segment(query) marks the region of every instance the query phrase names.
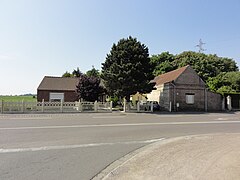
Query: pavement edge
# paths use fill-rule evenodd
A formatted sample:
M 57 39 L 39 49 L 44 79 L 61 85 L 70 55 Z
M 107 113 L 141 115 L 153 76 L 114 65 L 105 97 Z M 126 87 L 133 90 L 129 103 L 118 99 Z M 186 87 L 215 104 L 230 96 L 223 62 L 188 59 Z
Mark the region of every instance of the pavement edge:
M 91 180 L 102 180 L 109 176 L 108 175 L 112 173 L 118 168 L 126 163 L 133 158 L 138 154 L 143 151 L 155 145 L 155 144 L 163 141 L 167 139 L 164 138 L 160 138 L 162 139 L 157 142 L 151 143 L 147 145 L 143 145 L 143 146 L 129 153 L 118 159 L 114 161 L 103 169 L 103 170 L 93 177 Z
M 172 142 L 184 139 L 189 139 L 204 136 L 214 135 L 231 134 L 240 134 L 240 133 L 209 133 L 205 134 L 200 134 L 183 136 L 168 138 L 162 138 L 162 139 L 158 141 L 141 147 L 127 154 L 119 159 L 115 160 L 100 172 L 91 179 L 94 180 L 103 180 L 107 178 L 110 175 L 117 169 L 122 166 L 129 161 L 139 154 L 141 152 L 151 148 L 154 148 L 155 146 L 167 144 Z

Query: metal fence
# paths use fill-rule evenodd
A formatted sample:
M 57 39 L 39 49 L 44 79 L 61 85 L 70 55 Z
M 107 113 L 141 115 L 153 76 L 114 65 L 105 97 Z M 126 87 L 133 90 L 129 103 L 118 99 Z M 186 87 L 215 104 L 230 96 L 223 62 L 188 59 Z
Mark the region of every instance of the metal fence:
M 112 112 L 112 102 L 43 102 L 23 102 L 25 101 L 19 102 L 14 102 L 0 101 L 0 113 L 50 113 L 54 113 L 75 112 Z

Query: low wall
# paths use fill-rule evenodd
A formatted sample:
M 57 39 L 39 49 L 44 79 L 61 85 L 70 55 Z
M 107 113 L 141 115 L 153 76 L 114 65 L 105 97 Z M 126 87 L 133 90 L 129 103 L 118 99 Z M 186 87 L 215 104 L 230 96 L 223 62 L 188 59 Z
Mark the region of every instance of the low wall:
M 223 98 L 221 94 L 216 93 L 208 91 L 207 94 L 207 107 L 208 111 L 219 111 L 223 110 L 222 108 Z
M 112 102 L 104 102 L 106 103 L 98 102 L 43 102 L 23 102 L 25 101 L 19 102 L 9 102 L 1 101 L 0 104 L 0 113 L 49 113 L 53 113 L 74 112 L 112 112 Z

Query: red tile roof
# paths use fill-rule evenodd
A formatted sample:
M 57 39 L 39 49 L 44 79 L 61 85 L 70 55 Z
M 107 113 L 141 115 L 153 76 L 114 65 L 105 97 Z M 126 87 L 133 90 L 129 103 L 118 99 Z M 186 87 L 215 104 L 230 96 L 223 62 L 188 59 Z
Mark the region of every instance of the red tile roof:
M 76 86 L 78 82 L 79 78 L 71 77 L 57 77 L 45 76 L 40 84 L 38 88 L 38 90 L 53 90 L 70 91 L 74 91 L 76 90 Z
M 171 71 L 167 73 L 162 74 L 156 77 L 151 81 L 156 83 L 156 85 L 160 85 L 165 83 L 173 81 L 177 79 L 189 66 L 188 64 L 187 66 L 185 66 L 181 68 Z

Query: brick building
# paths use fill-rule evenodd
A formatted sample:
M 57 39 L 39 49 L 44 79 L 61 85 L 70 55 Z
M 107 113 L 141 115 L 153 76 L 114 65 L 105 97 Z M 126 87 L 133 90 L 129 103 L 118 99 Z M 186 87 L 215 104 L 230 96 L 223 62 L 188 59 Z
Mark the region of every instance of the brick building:
M 70 77 L 55 77 L 45 76 L 41 82 L 37 90 L 37 101 L 42 101 L 44 98 L 44 101 L 50 101 L 48 102 L 58 101 L 73 102 L 77 100 L 78 100 L 76 92 L 75 93 L 77 82 L 78 84 L 78 78 Z
M 159 102 L 160 106 L 163 110 L 174 111 L 218 111 L 223 109 L 223 97 L 219 94 L 208 91 L 206 87 L 205 83 L 198 75 L 190 65 L 183 67 L 178 69 L 158 76 L 154 78 L 153 82 L 155 82 L 155 89 L 149 94 L 147 94 L 148 101 L 155 101 Z

